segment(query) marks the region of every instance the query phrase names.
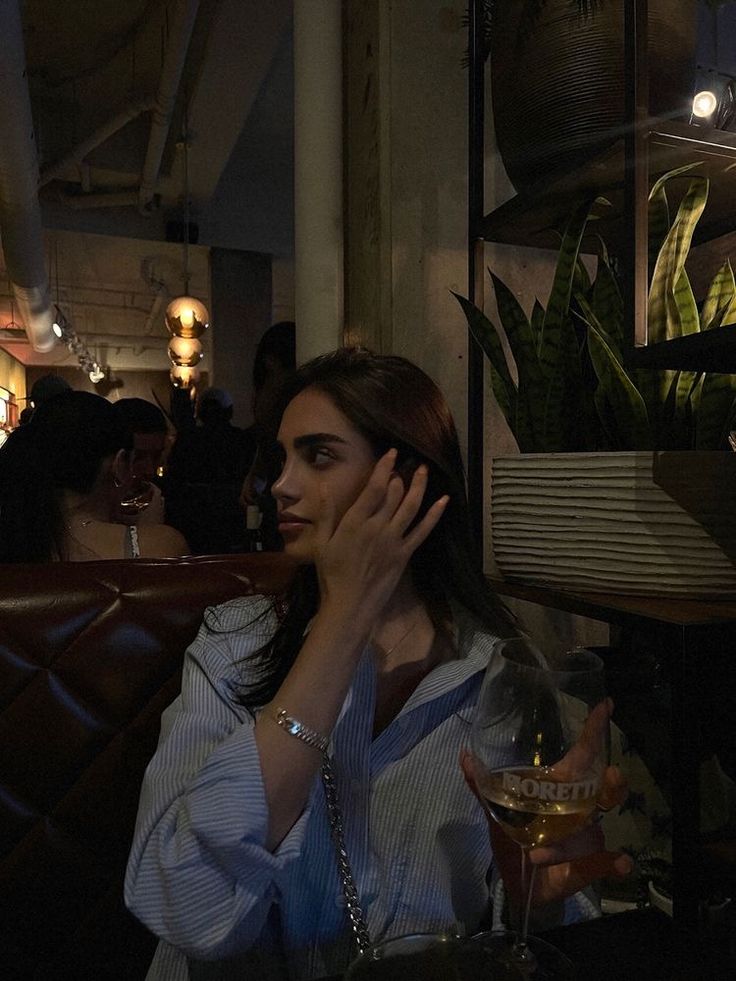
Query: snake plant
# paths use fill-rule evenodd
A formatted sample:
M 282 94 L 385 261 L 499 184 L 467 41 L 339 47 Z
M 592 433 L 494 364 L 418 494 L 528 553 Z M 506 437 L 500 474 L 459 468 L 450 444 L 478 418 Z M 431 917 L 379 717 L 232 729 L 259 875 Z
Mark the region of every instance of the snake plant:
M 496 296 L 499 324 L 495 324 L 467 299 L 455 293 L 474 336 L 488 357 L 492 391 L 522 452 L 554 452 L 619 450 L 708 449 L 728 448 L 728 432 L 736 427 L 736 375 L 684 371 L 633 369 L 624 365 L 623 302 L 616 271 L 602 239 L 595 276 L 592 281 L 580 257 L 580 245 L 587 226 L 606 202 L 599 199 L 582 202 L 570 216 L 561 240 L 553 282 L 546 309 L 537 299 L 528 318 L 510 289 L 489 269 Z M 695 164 L 665 174 L 653 185 L 649 197 L 650 263 L 652 270 L 648 302 L 649 336 L 654 342 L 701 330 L 714 330 L 736 320 L 736 281 L 728 258 L 717 272 L 701 304 L 696 303 L 685 268 L 694 230 L 707 202 L 709 183 L 706 177 L 686 174 Z M 690 180 L 672 220 L 667 192 L 673 181 Z M 503 346 L 504 337 L 511 354 L 508 360 Z

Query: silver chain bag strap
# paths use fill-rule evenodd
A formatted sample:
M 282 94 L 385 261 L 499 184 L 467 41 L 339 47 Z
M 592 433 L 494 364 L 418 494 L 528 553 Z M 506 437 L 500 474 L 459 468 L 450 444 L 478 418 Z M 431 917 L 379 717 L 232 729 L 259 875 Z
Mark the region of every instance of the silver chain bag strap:
M 371 945 L 368 929 L 345 846 L 342 817 L 337 796 L 334 771 L 331 759 L 325 754 L 322 766 L 322 778 L 331 832 L 336 849 L 338 869 L 347 910 L 359 953 L 363 954 Z

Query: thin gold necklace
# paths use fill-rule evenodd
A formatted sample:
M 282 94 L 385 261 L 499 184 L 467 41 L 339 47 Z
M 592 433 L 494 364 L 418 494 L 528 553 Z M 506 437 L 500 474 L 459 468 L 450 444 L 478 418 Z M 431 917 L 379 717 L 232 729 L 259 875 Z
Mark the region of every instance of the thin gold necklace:
M 417 626 L 419 622 L 417 618 L 410 626 L 404 634 L 400 637 L 398 641 L 391 646 L 388 650 L 383 651 L 382 656 L 384 660 L 389 658 L 388 657 L 398 649 Z

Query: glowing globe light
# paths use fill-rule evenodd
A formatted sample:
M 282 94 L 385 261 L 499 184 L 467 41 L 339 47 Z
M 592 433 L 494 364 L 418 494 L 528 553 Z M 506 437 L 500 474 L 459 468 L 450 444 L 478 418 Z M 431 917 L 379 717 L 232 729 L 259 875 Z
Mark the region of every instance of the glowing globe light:
M 712 115 L 717 107 L 718 101 L 714 93 L 708 90 L 704 90 L 697 93 L 693 98 L 692 111 L 693 115 L 699 118 L 706 118 Z
M 199 338 L 207 329 L 209 325 L 209 314 L 204 304 L 199 300 L 190 296 L 180 296 L 171 301 L 167 307 L 165 316 L 166 326 L 171 335 L 186 338 Z
M 179 366 L 174 366 L 170 372 L 170 379 L 172 384 L 175 388 L 188 389 L 195 385 L 200 375 L 199 367 Z
M 195 367 L 203 357 L 203 350 L 201 342 L 195 338 L 191 338 L 175 336 L 171 340 L 168 349 L 168 356 L 173 365 L 179 366 Z

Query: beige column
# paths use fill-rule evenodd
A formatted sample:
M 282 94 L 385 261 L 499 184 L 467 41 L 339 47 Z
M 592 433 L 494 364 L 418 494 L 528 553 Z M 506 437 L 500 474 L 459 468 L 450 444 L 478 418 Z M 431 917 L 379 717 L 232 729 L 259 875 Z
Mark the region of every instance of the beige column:
M 294 0 L 295 154 L 295 319 L 297 327 L 297 361 L 301 362 L 342 345 L 343 332 L 343 262 L 342 63 L 342 0 Z
M 360 343 L 378 352 L 392 351 L 391 198 L 390 148 L 391 5 L 383 0 L 345 0 L 343 30 L 345 49 L 345 236 L 345 343 Z

